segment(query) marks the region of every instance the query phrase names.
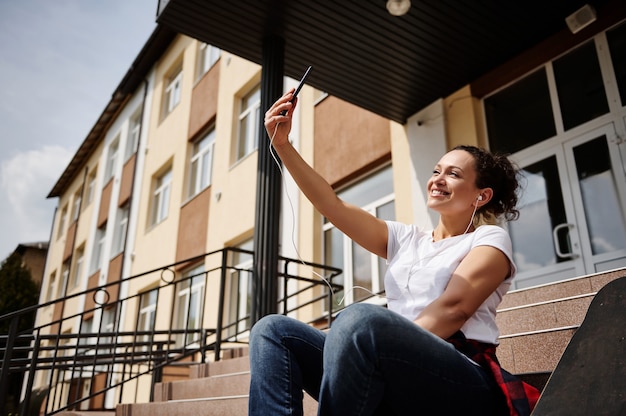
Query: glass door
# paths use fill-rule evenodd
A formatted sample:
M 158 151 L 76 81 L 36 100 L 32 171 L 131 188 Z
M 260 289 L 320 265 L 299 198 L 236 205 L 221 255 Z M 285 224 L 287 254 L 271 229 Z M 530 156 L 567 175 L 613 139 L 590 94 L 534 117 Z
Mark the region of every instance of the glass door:
M 619 153 L 614 126 L 610 124 L 578 137 L 527 156 L 517 161 L 524 174 L 524 189 L 519 203 L 520 219 L 509 224 L 509 229 L 513 243 L 515 261 L 518 267 L 518 276 L 514 284 L 515 288 L 532 286 L 626 266 L 626 218 L 624 209 L 626 198 L 624 168 Z
M 612 124 L 565 143 L 564 147 L 570 178 L 575 178 L 575 185 L 572 189 L 576 220 L 584 234 L 581 243 L 581 251 L 586 264 L 586 274 L 604 271 L 626 266 L 626 218 L 625 213 L 626 203 L 624 176 L 625 171 L 619 155 L 618 141 Z

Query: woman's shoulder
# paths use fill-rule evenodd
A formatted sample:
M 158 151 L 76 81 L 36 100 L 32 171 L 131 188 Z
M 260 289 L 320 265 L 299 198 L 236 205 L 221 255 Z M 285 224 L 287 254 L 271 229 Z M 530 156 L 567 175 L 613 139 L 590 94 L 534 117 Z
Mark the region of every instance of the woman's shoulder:
M 511 247 L 511 240 L 508 231 L 502 227 L 498 225 L 487 225 L 482 225 L 476 228 L 474 232 L 474 239 L 475 243 L 489 242 L 503 244 L 507 247 Z
M 396 221 L 386 220 L 385 222 L 389 230 L 397 234 L 424 234 L 425 232 L 423 228 L 413 224 L 409 224 Z
M 486 235 L 484 234 L 501 234 L 508 235 L 508 232 L 502 227 L 498 225 L 488 224 L 483 224 L 485 225 L 481 225 L 476 228 L 475 233 Z
M 388 229 L 388 233 L 390 238 L 400 241 L 407 239 L 419 238 L 428 233 L 424 229 L 416 225 L 403 223 L 396 221 L 388 221 L 390 220 L 384 222 L 386 222 Z

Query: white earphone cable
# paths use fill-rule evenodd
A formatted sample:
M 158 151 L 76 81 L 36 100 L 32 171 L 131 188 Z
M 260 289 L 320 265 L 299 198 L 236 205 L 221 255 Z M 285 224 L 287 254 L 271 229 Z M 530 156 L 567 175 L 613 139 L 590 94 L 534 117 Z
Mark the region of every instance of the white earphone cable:
M 292 224 L 291 241 L 297 257 L 300 262 L 304 265 L 307 266 L 305 262 L 300 255 L 295 239 L 295 228 L 296 218 L 294 206 L 289 194 L 286 190 L 285 193 L 290 207 L 292 218 Z M 285 177 L 282 167 L 273 149 L 273 143 L 278 127 L 280 123 L 277 123 L 269 143 L 269 152 L 277 166 L 279 170 L 283 183 L 286 184 Z M 313 274 L 321 279 L 328 287 L 334 297 L 335 292 L 330 282 L 325 277 L 313 270 L 312 271 Z M 353 291 L 359 289 L 363 290 L 374 296 L 383 298 L 383 296 L 377 294 L 362 286 L 354 285 L 351 290 Z M 340 305 L 344 303 L 347 294 L 345 290 L 343 296 L 338 300 L 337 304 Z

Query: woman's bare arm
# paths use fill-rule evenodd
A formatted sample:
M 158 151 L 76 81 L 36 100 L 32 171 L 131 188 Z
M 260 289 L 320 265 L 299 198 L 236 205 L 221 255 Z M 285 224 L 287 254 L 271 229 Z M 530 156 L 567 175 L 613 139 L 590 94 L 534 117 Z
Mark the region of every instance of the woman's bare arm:
M 328 182 L 307 163 L 289 142 L 288 135 L 291 128 L 291 118 L 298 99 L 292 103 L 288 102 L 292 98 L 293 89 L 281 97 L 265 114 L 265 127 L 271 139 L 273 146 L 285 167 L 290 173 L 300 189 L 316 208 L 322 214 L 340 230 L 357 243 L 369 251 L 386 259 L 387 239 L 387 227 L 384 221 L 379 219 L 358 207 L 347 203 L 339 198 Z M 284 116 L 279 113 L 284 110 L 288 110 Z
M 472 249 L 459 265 L 452 276 L 443 294 L 424 309 L 414 321 L 419 325 L 444 339 L 448 338 L 461 328 L 470 316 L 474 314 L 478 308 L 498 287 L 510 273 L 510 261 L 504 253 L 496 248 L 489 246 L 479 246 Z

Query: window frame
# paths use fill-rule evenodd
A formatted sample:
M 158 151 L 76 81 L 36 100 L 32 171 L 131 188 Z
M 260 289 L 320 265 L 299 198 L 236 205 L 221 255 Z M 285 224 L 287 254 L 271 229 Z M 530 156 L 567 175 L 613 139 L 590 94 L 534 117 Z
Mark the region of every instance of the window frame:
M 128 228 L 129 217 L 130 213 L 130 205 L 128 202 L 123 205 L 117 209 L 116 221 L 115 225 L 113 242 L 112 251 L 112 257 L 116 256 L 121 253 L 125 250 L 126 237 L 126 233 Z
M 129 160 L 131 156 L 135 154 L 138 148 L 139 141 L 139 137 L 141 132 L 142 123 L 141 116 L 142 114 L 141 109 L 138 109 L 129 120 L 129 124 L 125 151 L 124 160 L 125 162 Z
M 111 143 L 108 148 L 107 155 L 105 170 L 105 183 L 106 183 L 115 176 L 116 171 L 117 167 L 117 161 L 119 154 L 120 135 L 118 135 Z
M 354 246 L 357 244 L 339 230 L 329 221 L 323 218 L 322 225 L 322 252 L 325 258 L 327 249 L 326 242 L 326 235 L 334 230 L 339 231 L 341 238 L 341 247 L 340 247 L 343 264 L 343 279 L 344 291 L 340 299 L 343 299 L 345 306 L 362 300 L 355 300 L 363 297 L 368 298 L 363 301 L 380 304 L 386 302 L 381 297 L 370 297 L 371 293 L 367 293 L 363 296 L 360 296 L 362 291 L 358 292 L 359 296 L 355 296 L 354 267 Z M 369 256 L 369 263 L 371 279 L 371 292 L 376 293 L 384 290 L 384 271 L 380 272 L 380 260 L 378 256 L 368 252 Z M 395 205 L 395 192 L 392 187 L 390 192 L 383 195 L 373 200 L 369 200 L 364 204 L 358 204 L 363 209 L 376 216 L 378 209 L 392 203 Z M 374 178 L 378 174 L 382 173 L 385 169 L 389 169 L 389 173 L 391 176 L 391 185 L 393 188 L 393 166 L 390 164 L 386 164 L 369 172 L 337 192 L 341 198 L 343 193 L 352 189 L 356 186 Z M 324 258 L 324 264 L 331 261 Z M 357 201 L 349 201 L 348 202 L 354 203 Z M 327 303 L 324 308 L 328 308 Z M 395 209 L 394 216 L 393 221 L 395 218 Z
M 174 111 L 174 110 L 181 101 L 182 91 L 183 74 L 182 65 L 178 65 L 166 78 L 166 83 L 163 96 L 163 113 L 165 117 Z
M 233 265 L 229 273 L 229 293 L 227 294 L 229 306 L 227 312 L 229 324 L 230 323 L 245 316 L 249 316 L 252 310 L 250 310 L 253 300 L 250 294 L 253 264 L 253 256 L 247 252 L 232 251 L 229 255 L 229 263 Z M 238 322 L 236 326 L 232 327 L 228 335 L 237 339 L 244 339 L 248 337 L 247 331 L 244 330 L 252 325 L 250 316 L 248 319 Z M 253 240 L 249 239 L 235 246 L 240 249 L 251 251 L 253 248 Z
M 61 238 L 64 234 L 67 225 L 68 215 L 68 204 L 66 203 L 63 207 L 59 215 L 59 223 L 57 233 L 57 239 Z
M 163 170 L 163 172 L 154 178 L 154 184 L 151 199 L 152 207 L 150 217 L 150 225 L 153 226 L 157 225 L 166 220 L 169 214 L 169 206 L 171 195 L 171 191 L 173 174 L 171 166 Z
M 197 79 L 199 79 L 211 69 L 217 62 L 221 56 L 221 49 L 209 44 L 203 42 L 199 42 L 198 49 L 198 74 Z
M 48 288 L 46 293 L 46 297 L 45 301 L 47 302 L 51 301 L 55 299 L 56 287 L 55 289 L 56 283 L 56 278 L 57 272 L 55 269 L 49 276 L 48 284 Z
M 196 330 L 201 328 L 203 324 L 204 312 L 204 307 L 206 292 L 206 272 L 204 263 L 200 263 L 192 266 L 182 273 L 182 279 L 176 283 L 176 299 L 175 316 L 176 328 L 182 330 Z M 177 343 L 189 344 L 190 334 L 187 334 L 187 340 L 182 333 L 178 337 Z M 190 320 L 191 312 L 195 313 L 197 320 L 194 325 L 190 325 Z M 191 309 L 194 305 L 194 297 L 197 302 L 193 311 Z
M 238 126 L 235 158 L 235 162 L 242 160 L 258 149 L 258 143 L 260 116 L 260 108 L 261 86 L 259 82 L 242 97 L 239 102 L 240 111 L 238 117 Z M 258 99 L 248 102 L 256 95 L 258 95 Z
M 215 137 L 216 135 L 214 127 L 210 127 L 209 131 L 191 144 L 191 157 L 189 163 L 189 176 L 188 197 L 192 198 L 210 186 L 212 181 L 212 169 L 214 154 Z
M 85 253 L 84 246 L 80 246 L 76 251 L 74 256 L 76 258 L 72 272 L 71 281 L 71 288 L 73 289 L 79 286 L 80 282 L 81 282 L 82 274 L 84 266 L 84 257 Z
M 90 205 L 93 200 L 95 194 L 97 174 L 97 169 L 94 169 L 88 174 L 87 179 L 87 186 L 86 201 L 86 205 Z
M 106 239 L 107 235 L 106 230 L 106 223 L 97 228 L 94 238 L 94 243 L 90 267 L 90 275 L 101 269 L 104 259 L 104 251 L 106 244 Z
M 137 319 L 137 330 L 146 332 L 155 330 L 156 324 L 156 317 L 158 297 L 158 288 L 155 288 L 142 292 L 139 297 L 139 301 Z M 143 335 L 139 338 L 145 343 L 150 339 L 150 335 Z M 149 346 L 145 345 L 143 349 L 148 351 Z
M 82 187 L 77 191 L 76 191 L 73 198 L 72 207 L 71 222 L 75 222 L 78 220 L 80 213 L 82 201 Z
M 70 272 L 70 264 L 71 258 L 62 263 L 60 285 L 57 287 L 56 298 L 59 299 L 65 296 L 67 289 L 67 285 L 69 284 Z

